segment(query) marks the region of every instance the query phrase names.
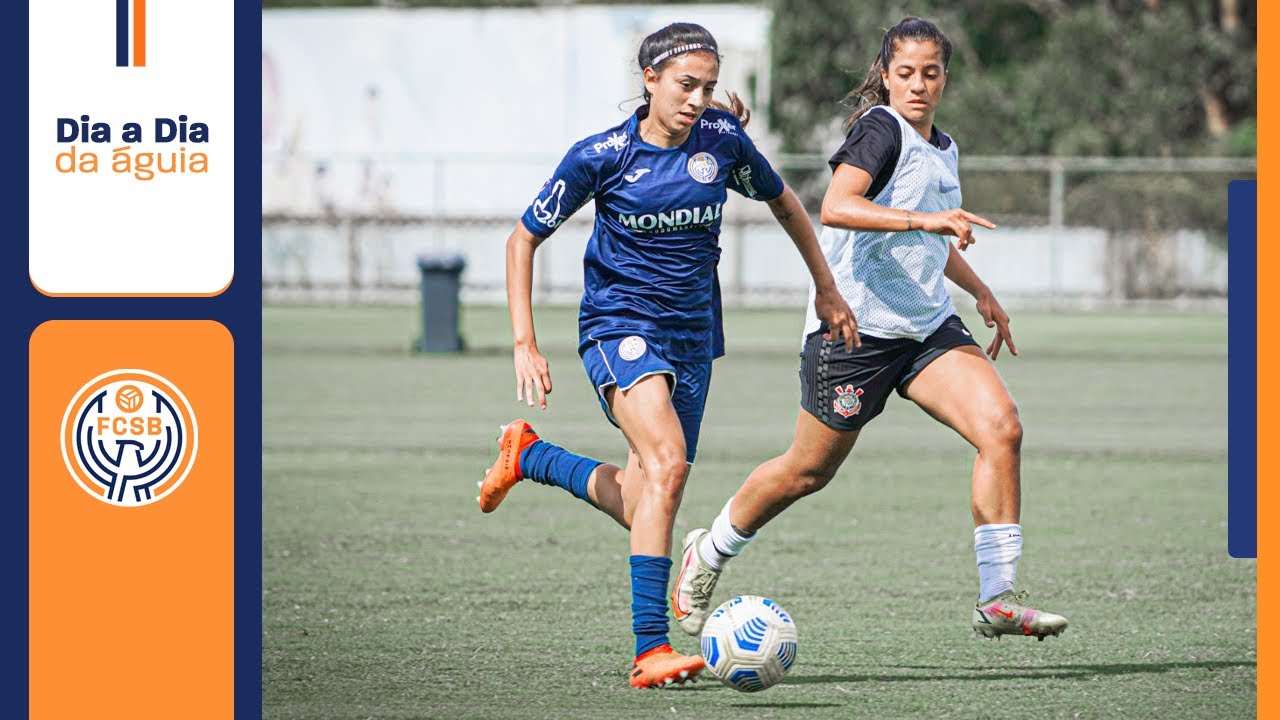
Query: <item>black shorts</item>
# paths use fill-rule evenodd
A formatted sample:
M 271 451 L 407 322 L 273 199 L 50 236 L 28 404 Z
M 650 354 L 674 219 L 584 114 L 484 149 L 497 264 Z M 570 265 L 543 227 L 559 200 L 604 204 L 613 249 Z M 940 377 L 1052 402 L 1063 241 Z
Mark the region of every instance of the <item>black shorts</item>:
M 977 344 L 958 316 L 952 315 L 924 341 L 908 339 L 883 339 L 861 334 L 861 346 L 850 353 L 845 351 L 844 341 L 834 342 L 824 340 L 822 335 L 828 331 L 825 324 L 817 331 L 806 337 L 801 356 L 801 407 L 830 428 L 841 431 L 858 430 L 882 412 L 890 392 L 895 389 L 905 397 L 904 388 L 925 367 L 948 350 L 961 346 Z

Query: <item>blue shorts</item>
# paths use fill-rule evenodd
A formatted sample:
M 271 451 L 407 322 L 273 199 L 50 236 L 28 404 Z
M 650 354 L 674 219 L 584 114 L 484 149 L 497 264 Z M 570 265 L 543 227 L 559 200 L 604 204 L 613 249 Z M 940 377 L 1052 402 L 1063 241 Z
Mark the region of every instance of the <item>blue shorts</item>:
M 596 341 L 583 352 L 582 360 L 588 376 L 595 388 L 602 409 L 611 423 L 618 427 L 605 399 L 606 389 L 614 385 L 625 392 L 646 376 L 658 374 L 667 375 L 671 386 L 671 399 L 682 427 L 686 445 L 686 461 L 692 465 L 695 458 L 701 424 L 711 376 L 712 363 L 690 363 L 672 362 L 665 358 L 662 348 L 637 335 Z

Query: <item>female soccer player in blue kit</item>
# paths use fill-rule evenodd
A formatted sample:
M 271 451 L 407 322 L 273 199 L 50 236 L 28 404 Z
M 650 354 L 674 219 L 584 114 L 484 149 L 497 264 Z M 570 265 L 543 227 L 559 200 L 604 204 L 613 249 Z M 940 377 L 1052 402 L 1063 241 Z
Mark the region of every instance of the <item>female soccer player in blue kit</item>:
M 636 640 L 630 685 L 650 688 L 693 679 L 704 668 L 703 658 L 676 653 L 668 643 L 667 592 L 673 522 L 694 457 L 714 359 L 725 353 L 717 272 L 721 215 L 728 189 L 766 203 L 796 245 L 814 278 L 816 311 L 833 342 L 857 343 L 857 326 L 823 258 L 806 211 L 745 134 L 735 97 L 734 113 L 711 107 L 720 63 L 715 39 L 699 25 L 678 23 L 647 36 L 638 53 L 646 104 L 624 123 L 574 144 L 507 241 L 507 290 L 514 337 L 517 398 L 544 408 L 552 386 L 547 362 L 538 351 L 531 311 L 532 258 L 536 247 L 585 202 L 595 199 L 595 225 L 584 256 L 585 290 L 581 305 L 579 353 L 607 418 L 621 429 L 631 448 L 625 469 L 579 456 L 539 439 L 527 422 L 517 419 L 502 429 L 498 458 L 481 483 L 480 509 L 491 513 L 521 478 L 561 487 L 606 513 L 630 531 L 633 630 Z
M 829 161 L 834 173 L 822 206 L 822 248 L 842 294 L 857 315 L 862 336 L 859 348 L 849 353 L 824 339 L 822 318 L 808 315 L 801 361 L 801 409 L 792 446 L 785 454 L 759 465 L 709 528 L 691 531 L 685 538 L 682 565 L 672 597 L 676 618 L 687 633 L 697 634 L 705 621 L 718 574 L 729 558 L 739 553 L 759 529 L 795 501 L 826 486 L 851 451 L 862 427 L 881 412 L 890 393 L 895 390 L 968 440 L 977 450 L 971 481 L 971 506 L 980 590 L 971 625 L 982 637 L 1059 635 L 1067 626 L 1066 617 L 1030 608 L 1012 589 L 1023 542 L 1020 521 L 1020 456 L 1022 428 L 1015 404 L 992 363 L 1004 343 L 1016 355 L 1005 311 L 945 236 L 957 236 L 960 251 L 974 242 L 971 225 L 995 228 L 989 221 L 962 209 L 955 143 L 932 124 L 946 82 L 951 43 L 932 22 L 909 17 L 884 34 L 881 49 L 862 87 L 850 95 L 861 101 L 845 143 Z M 944 275 L 973 296 L 985 324 L 998 330 L 985 356 L 957 315 L 943 281 Z

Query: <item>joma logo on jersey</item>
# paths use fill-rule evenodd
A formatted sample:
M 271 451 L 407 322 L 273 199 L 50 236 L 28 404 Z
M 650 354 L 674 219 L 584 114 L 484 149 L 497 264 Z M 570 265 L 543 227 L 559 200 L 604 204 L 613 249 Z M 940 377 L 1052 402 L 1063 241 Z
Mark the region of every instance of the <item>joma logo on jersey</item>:
M 174 385 L 162 377 L 144 370 L 128 369 L 103 374 L 85 384 L 70 402 L 64 415 L 61 430 L 62 454 L 67 467 L 81 488 L 97 499 L 112 505 L 127 507 L 145 505 L 165 497 L 181 484 L 193 465 L 197 448 L 197 427 L 195 417 L 186 399 Z
M 616 151 L 620 151 L 628 144 L 628 137 L 623 133 L 619 132 L 612 135 L 603 141 L 595 143 L 593 147 L 596 153 L 600 153 L 607 148 L 612 148 Z
M 713 122 L 704 118 L 700 120 L 700 127 L 704 129 L 715 129 L 720 135 L 727 134 L 736 134 L 736 127 L 725 118 L 721 118 Z
M 685 208 L 654 214 L 630 215 L 619 213 L 618 222 L 628 229 L 659 233 L 672 232 L 698 226 L 710 225 L 721 217 L 722 204 L 718 204 L 701 207 Z

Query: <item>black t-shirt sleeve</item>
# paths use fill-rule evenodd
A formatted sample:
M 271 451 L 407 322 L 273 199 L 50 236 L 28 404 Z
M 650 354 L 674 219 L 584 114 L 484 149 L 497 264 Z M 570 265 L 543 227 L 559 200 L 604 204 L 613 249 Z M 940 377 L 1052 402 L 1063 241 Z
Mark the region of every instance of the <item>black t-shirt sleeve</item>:
M 828 161 L 833 173 L 839 164 L 846 164 L 863 169 L 874 179 L 866 194 L 868 198 L 875 198 L 889 181 L 897 164 L 901 151 L 901 130 L 896 120 L 885 111 L 873 109 L 861 117 L 853 126 L 844 143 Z

